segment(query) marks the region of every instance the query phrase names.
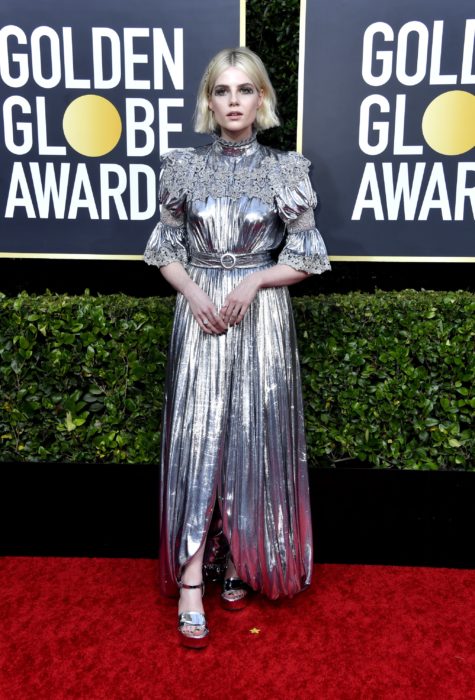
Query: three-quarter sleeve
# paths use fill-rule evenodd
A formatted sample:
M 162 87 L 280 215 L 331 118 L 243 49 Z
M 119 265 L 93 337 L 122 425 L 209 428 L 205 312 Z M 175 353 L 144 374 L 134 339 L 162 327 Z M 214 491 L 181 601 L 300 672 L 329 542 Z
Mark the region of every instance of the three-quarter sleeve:
M 162 158 L 160 174 L 160 179 L 158 197 L 160 205 L 160 219 L 149 238 L 144 253 L 144 260 L 147 264 L 161 267 L 174 262 L 180 262 L 184 265 L 188 260 L 188 253 L 186 239 L 186 190 L 175 186 L 176 179 L 174 169 L 180 167 L 179 155 L 175 152 L 171 152 Z
M 290 152 L 288 156 L 291 164 L 286 168 L 288 175 L 286 179 L 286 184 L 277 191 L 275 198 L 276 207 L 279 215 L 286 225 L 286 236 L 283 247 L 277 262 L 311 274 L 320 274 L 331 268 L 325 244 L 315 224 L 314 209 L 317 203 L 317 198 L 312 186 L 308 173 L 310 162 L 298 153 Z

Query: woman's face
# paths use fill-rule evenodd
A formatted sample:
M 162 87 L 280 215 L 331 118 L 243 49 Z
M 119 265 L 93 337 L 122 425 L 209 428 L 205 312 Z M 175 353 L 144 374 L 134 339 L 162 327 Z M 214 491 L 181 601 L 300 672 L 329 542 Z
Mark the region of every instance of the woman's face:
M 221 136 L 228 140 L 239 141 L 248 138 L 252 133 L 252 127 L 256 118 L 257 110 L 262 103 L 262 90 L 258 90 L 247 75 L 241 69 L 234 67 L 229 67 L 219 75 L 213 88 L 208 102 L 209 108 L 213 111 L 215 119 L 221 130 Z

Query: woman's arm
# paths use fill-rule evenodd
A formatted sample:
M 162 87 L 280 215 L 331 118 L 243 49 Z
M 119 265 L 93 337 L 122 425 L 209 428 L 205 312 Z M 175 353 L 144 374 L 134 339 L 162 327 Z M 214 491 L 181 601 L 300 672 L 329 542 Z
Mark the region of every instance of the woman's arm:
M 282 286 L 288 286 L 302 281 L 312 275 L 304 271 L 298 270 L 286 264 L 279 264 L 267 269 L 253 273 L 260 279 L 259 288 Z
M 218 313 L 215 306 L 209 297 L 190 277 L 183 266 L 180 262 L 172 262 L 167 265 L 160 267 L 160 271 L 165 279 L 179 292 L 184 296 L 188 303 L 191 311 L 195 319 L 203 331 L 209 334 L 221 334 L 227 330 L 227 325 Z
M 274 266 L 261 271 L 259 270 L 248 275 L 238 284 L 226 298 L 220 312 L 222 318 L 225 323 L 230 325 L 234 325 L 240 322 L 244 316 L 249 306 L 255 297 L 259 289 L 269 287 L 286 286 L 300 282 L 310 276 L 309 273 L 295 269 L 288 265 L 282 264 L 278 264 Z

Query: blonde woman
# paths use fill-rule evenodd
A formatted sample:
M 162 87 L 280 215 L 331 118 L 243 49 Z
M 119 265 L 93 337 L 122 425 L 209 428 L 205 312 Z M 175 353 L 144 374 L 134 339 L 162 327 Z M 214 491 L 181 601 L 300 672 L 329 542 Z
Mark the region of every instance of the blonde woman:
M 275 94 L 264 65 L 257 55 L 245 48 L 224 49 L 211 60 L 200 84 L 195 117 L 195 131 L 215 135 L 210 145 L 170 152 L 162 160 L 160 186 L 161 220 L 150 237 L 144 256 L 146 263 L 157 265 L 165 278 L 178 292 L 170 347 L 163 420 L 161 498 L 160 580 L 164 594 L 179 594 L 179 639 L 184 646 L 199 648 L 207 646 L 209 635 L 203 604 L 203 567 L 206 563 L 206 544 L 213 512 L 222 519 L 222 536 L 229 550 L 221 600 L 228 611 L 244 608 L 253 590 L 274 598 L 296 594 L 310 584 L 313 564 L 312 537 L 300 375 L 292 310 L 287 286 L 330 268 L 325 247 L 314 221 L 315 196 L 308 175 L 309 162 L 298 153 L 278 151 L 259 144 L 256 132 L 278 125 Z

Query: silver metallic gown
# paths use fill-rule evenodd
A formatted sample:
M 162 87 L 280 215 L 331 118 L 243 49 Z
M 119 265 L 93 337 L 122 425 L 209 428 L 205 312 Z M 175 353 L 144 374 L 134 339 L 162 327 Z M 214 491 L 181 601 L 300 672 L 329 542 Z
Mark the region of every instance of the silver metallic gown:
M 160 578 L 162 593 L 175 595 L 182 568 L 205 541 L 217 499 L 221 513 L 223 531 L 240 578 L 272 599 L 285 595 L 291 596 L 310 584 L 313 562 L 311 521 L 300 375 L 295 332 L 289 295 L 286 287 L 260 289 L 241 323 L 220 336 L 205 334 L 194 319 L 185 298 L 178 293 L 170 346 L 163 419 L 161 493 Z M 160 182 L 161 220 L 148 240 L 144 260 L 159 267 L 178 260 L 193 279 L 209 296 L 219 310 L 228 294 L 247 273 L 275 265 L 275 251 L 281 246 L 278 262 L 313 274 L 330 268 L 325 247 L 314 221 L 315 196 L 308 175 L 309 162 L 298 153 L 277 151 L 259 144 L 254 137 L 235 145 L 217 138 L 212 145 L 170 152 L 163 158 Z

